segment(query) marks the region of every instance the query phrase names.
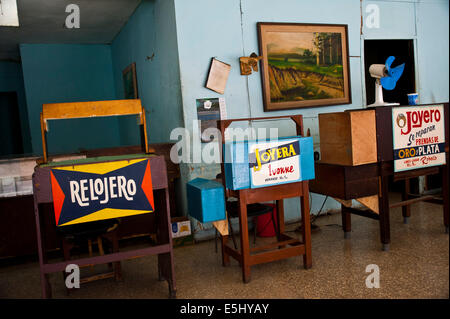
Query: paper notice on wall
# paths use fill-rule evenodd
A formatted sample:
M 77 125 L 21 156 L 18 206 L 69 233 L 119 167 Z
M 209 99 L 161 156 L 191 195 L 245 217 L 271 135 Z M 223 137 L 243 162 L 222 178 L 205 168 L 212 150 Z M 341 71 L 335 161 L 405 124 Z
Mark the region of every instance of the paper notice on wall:
M 428 106 L 420 106 L 414 107 L 410 106 L 404 107 L 393 107 L 392 112 L 394 167 L 395 172 L 434 166 L 445 164 L 445 139 L 444 116 L 444 109 L 443 105 L 430 105 Z
M 213 58 L 212 60 L 210 69 L 206 86 L 207 88 L 224 95 L 224 93 L 231 66 L 228 64 Z

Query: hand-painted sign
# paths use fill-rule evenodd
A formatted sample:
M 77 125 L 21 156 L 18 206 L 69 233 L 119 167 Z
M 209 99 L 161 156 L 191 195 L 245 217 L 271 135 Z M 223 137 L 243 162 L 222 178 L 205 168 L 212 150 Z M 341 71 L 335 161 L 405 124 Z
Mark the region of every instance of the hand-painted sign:
M 251 187 L 263 187 L 278 184 L 294 182 L 301 180 L 300 150 L 299 139 L 294 139 L 290 140 L 283 140 L 268 142 L 249 142 L 249 153 L 248 157 L 249 161 Z
M 392 107 L 394 162 L 394 172 L 421 168 L 445 164 L 445 140 L 444 117 L 444 110 L 443 105 L 429 105 L 431 106 L 403 107 Z
M 58 167 L 51 169 L 51 180 L 56 226 L 62 226 L 94 221 L 128 216 L 153 212 L 154 204 L 150 165 L 150 159 L 133 159 L 107 162 Z

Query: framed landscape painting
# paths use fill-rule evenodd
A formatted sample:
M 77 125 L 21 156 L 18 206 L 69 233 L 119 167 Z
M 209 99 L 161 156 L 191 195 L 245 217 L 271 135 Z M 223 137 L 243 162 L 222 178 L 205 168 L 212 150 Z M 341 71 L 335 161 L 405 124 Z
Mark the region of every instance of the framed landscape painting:
M 286 23 L 267 23 L 259 22 L 257 26 L 258 30 L 260 55 L 262 55 L 261 70 L 264 111 L 272 111 L 343 104 L 351 104 L 348 46 L 347 25 L 298 24 Z

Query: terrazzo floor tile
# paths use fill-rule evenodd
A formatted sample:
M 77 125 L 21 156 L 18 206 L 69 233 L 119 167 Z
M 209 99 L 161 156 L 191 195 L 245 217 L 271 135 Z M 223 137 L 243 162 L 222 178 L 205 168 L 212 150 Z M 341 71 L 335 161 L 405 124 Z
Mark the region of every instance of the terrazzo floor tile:
M 400 208 L 392 209 L 390 214 L 391 228 L 391 246 L 388 252 L 382 251 L 379 236 L 379 226 L 377 221 L 353 215 L 351 239 L 344 239 L 341 227 L 341 215 L 337 213 L 321 216 L 315 221 L 319 228 L 312 235 L 312 246 L 313 268 L 304 270 L 302 256 L 251 267 L 251 283 L 243 284 L 241 269 L 233 258 L 229 267 L 222 267 L 220 248 L 216 254 L 214 239 L 174 249 L 177 295 L 178 299 L 215 298 L 221 299 L 250 298 L 314 299 L 323 298 L 449 298 L 449 237 L 444 231 L 441 205 L 420 202 L 412 206 L 412 215 L 408 224 L 404 224 Z M 156 256 L 148 256 L 122 262 L 123 281 L 119 282 L 109 279 L 88 283 L 67 296 L 62 273 L 50 274 L 54 298 L 168 298 L 168 284 L 164 281 L 158 281 Z M 40 298 L 39 266 L 36 261 L 22 264 L 0 267 L 0 298 Z M 380 273 L 380 288 L 366 288 L 367 275 L 366 267 L 371 264 L 378 265 Z M 301 237 L 295 230 L 299 223 L 286 225 L 286 230 L 293 236 Z M 257 237 L 258 244 L 274 239 Z M 395 199 L 399 199 L 398 194 L 390 194 Z M 100 266 L 96 266 L 94 271 L 103 270 Z M 91 269 L 82 270 L 89 273 Z

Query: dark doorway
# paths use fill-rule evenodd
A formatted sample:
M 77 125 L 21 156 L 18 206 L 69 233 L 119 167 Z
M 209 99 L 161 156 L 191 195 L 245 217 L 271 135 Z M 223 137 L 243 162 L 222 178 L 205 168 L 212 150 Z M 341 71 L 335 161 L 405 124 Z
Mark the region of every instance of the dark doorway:
M 17 92 L 0 92 L 0 157 L 23 154 L 23 143 L 21 130 L 19 109 L 17 97 Z
M 392 67 L 405 63 L 405 68 L 403 73 L 397 83 L 395 88 L 391 91 L 383 89 L 383 98 L 385 102 L 400 103 L 400 105 L 408 105 L 407 93 L 415 93 L 415 80 L 414 49 L 413 40 L 364 40 L 364 47 L 365 73 L 366 101 L 367 105 L 375 102 L 375 79 L 370 76 L 369 69 L 370 65 L 375 64 L 384 64 L 386 60 L 390 55 L 395 57 Z

